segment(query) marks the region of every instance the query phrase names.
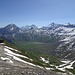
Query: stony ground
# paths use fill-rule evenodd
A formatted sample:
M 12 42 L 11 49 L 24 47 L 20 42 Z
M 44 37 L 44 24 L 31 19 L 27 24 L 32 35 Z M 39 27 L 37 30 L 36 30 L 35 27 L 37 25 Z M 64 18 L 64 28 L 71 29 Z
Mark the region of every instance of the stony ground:
M 9 64 L 4 61 L 0 60 L 0 75 L 59 75 L 53 72 L 44 70 L 39 68 L 33 67 L 34 68 L 29 67 L 25 67 L 13 66 Z
M 5 61 L 1 60 L 1 57 L 8 57 L 3 53 L 5 53 L 4 50 L 4 45 L 0 45 L 0 75 L 62 75 L 60 74 L 56 74 L 55 72 L 48 70 L 50 71 L 43 69 L 42 69 L 35 67 L 32 66 L 21 62 L 19 62 L 15 60 L 13 60 L 14 62 L 15 63 L 11 64 Z

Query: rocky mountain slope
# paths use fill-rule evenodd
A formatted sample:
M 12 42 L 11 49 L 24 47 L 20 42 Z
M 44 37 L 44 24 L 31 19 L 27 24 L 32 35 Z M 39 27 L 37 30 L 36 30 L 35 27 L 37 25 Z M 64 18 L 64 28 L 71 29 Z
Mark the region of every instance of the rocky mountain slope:
M 19 55 L 20 51 L 19 53 L 18 50 L 11 48 L 7 46 L 6 47 L 4 43 L 2 44 L 0 44 L 0 75 L 59 75 L 63 74 L 61 75 L 67 74 L 59 71 L 60 72 L 56 72 L 49 69 L 51 68 L 44 68 L 41 66 L 36 65 L 29 62 L 25 61 L 20 58 L 21 57 L 28 59 L 32 61 L 33 60 L 27 57 L 28 56 L 24 56 L 20 54 Z M 47 62 L 45 59 L 41 57 L 42 60 L 46 62 Z M 67 72 L 71 75 L 73 74 L 71 73 Z
M 64 75 L 65 73 L 65 75 L 69 74 L 70 75 L 74 75 L 72 73 L 68 71 L 66 73 L 66 68 L 69 69 L 74 67 L 71 67 L 72 65 L 75 61 L 70 62 L 72 61 L 61 61 L 65 63 L 64 64 L 57 66 L 50 64 L 50 65 L 55 67 L 51 68 L 53 67 L 44 67 L 37 65 L 34 64 L 30 62 L 28 62 L 25 60 L 21 59 L 21 57 L 24 58 L 28 59 L 32 61 L 32 59 L 28 58 L 30 57 L 24 56 L 21 54 L 20 55 L 20 51 L 17 50 L 7 46 L 3 43 L 1 44 L 0 45 L 0 75 L 14 75 L 12 74 L 17 75 L 62 75 L 60 74 Z M 50 62 L 47 60 L 44 59 L 46 58 L 41 57 L 41 60 L 46 63 Z M 57 71 L 54 70 L 58 69 L 57 70 Z
M 67 71 L 69 71 L 65 69 L 74 69 L 75 57 L 75 49 L 74 51 L 75 47 L 75 25 L 73 24 L 67 23 L 69 24 L 55 24 L 54 22 L 48 25 L 49 26 L 39 28 L 35 25 L 31 25 L 31 26 L 28 25 L 21 28 L 18 27 L 14 24 L 10 24 L 3 28 L 0 28 L 0 38 L 1 38 L 11 43 L 11 44 L 21 50 L 18 51 L 16 50 L 7 46 L 4 46 L 4 50 L 0 52 L 1 54 L 1 59 L 2 63 L 3 61 L 7 63 L 11 63 L 11 66 L 15 66 L 16 65 L 20 67 L 26 66 L 29 67 L 34 68 L 31 66 L 35 66 L 35 68 L 37 63 L 39 65 L 36 67 L 41 68 L 41 67 L 44 68 L 41 66 L 44 66 L 46 70 L 50 70 L 61 71 L 65 73 Z M 57 74 L 54 74 L 52 71 L 53 75 L 55 75 Z M 54 58 L 57 57 L 58 59 Z M 3 48 L 3 46 L 0 47 Z M 36 75 L 35 73 L 34 75 Z M 46 75 L 48 75 L 47 73 Z M 20 51 L 22 52 L 19 52 Z M 18 61 L 20 62 L 17 62 Z M 13 64 L 14 63 L 16 64 Z M 25 64 L 26 63 L 28 64 Z

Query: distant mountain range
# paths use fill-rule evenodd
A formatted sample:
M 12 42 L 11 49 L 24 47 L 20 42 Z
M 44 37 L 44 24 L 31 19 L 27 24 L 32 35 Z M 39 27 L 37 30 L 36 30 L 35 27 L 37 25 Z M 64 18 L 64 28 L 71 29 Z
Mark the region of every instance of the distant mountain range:
M 74 55 L 75 51 L 75 24 L 69 24 L 71 23 L 63 24 L 57 24 L 53 22 L 54 23 L 52 23 L 47 26 L 39 28 L 35 25 L 29 25 L 31 26 L 27 25 L 20 28 L 18 27 L 14 24 L 10 24 L 4 27 L 5 28 L 0 28 L 0 38 L 2 38 L 8 41 L 9 42 L 14 44 L 15 41 L 24 41 L 22 42 L 31 41 L 35 41 L 39 42 L 48 43 L 52 44 L 52 45 L 54 48 L 53 53 L 54 51 L 54 54 L 61 58 L 64 57 L 65 59 L 67 58 L 71 59 L 75 59 L 75 53 Z

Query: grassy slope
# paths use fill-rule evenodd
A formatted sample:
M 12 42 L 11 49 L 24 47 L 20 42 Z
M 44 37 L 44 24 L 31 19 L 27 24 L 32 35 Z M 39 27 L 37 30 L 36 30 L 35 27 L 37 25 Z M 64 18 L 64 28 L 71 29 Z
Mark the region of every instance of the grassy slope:
M 8 46 L 16 49 L 21 51 L 21 54 L 33 59 L 33 62 L 29 60 L 22 58 L 21 59 L 31 62 L 37 65 L 43 66 L 43 67 L 47 66 L 50 67 L 50 65 L 49 64 L 45 64 L 44 62 L 40 60 L 40 57 L 44 57 L 44 58 L 49 60 L 50 62 L 48 63 L 56 65 L 58 65 L 62 63 L 55 57 L 51 55 L 48 55 L 47 52 L 49 53 L 51 49 L 52 51 L 52 46 L 51 48 L 50 44 L 39 42 L 31 42 L 33 41 L 29 42 L 17 41 L 16 40 L 14 44 L 11 44 L 5 41 L 6 45 L 8 45 Z
M 45 64 L 40 60 L 40 58 L 41 56 L 45 58 L 46 60 L 48 57 L 50 62 L 48 63 L 52 64 L 57 65 L 61 64 L 59 60 L 55 57 L 51 55 L 47 54 L 48 53 L 49 53 L 51 49 L 52 51 L 52 46 L 51 48 L 50 44 L 39 42 L 31 42 L 33 41 L 29 42 L 16 41 L 14 45 L 20 49 L 24 55 L 26 53 L 29 55 L 27 56 L 33 59 L 35 64 L 37 63 L 37 64 L 44 66 Z M 46 66 L 49 66 L 49 64 L 46 64 Z M 44 64 L 44 65 L 43 65 L 43 64 Z

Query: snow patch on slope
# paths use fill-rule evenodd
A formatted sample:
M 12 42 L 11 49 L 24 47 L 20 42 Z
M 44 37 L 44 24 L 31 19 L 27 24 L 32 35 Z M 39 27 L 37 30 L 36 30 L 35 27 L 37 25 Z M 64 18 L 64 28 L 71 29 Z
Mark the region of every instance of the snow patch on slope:
M 61 30 L 63 32 L 69 32 L 73 30 L 75 28 L 70 28 L 64 27 L 60 27 L 55 30 L 56 31 Z
M 40 57 L 43 62 L 48 63 L 50 62 L 47 60 L 44 59 L 46 58 Z
M 13 61 L 8 58 L 2 57 L 0 58 L 4 61 L 7 61 L 9 63 L 13 63 Z
M 7 52 L 6 55 L 7 53 L 10 54 L 12 56 L 13 55 L 25 58 L 30 59 L 28 57 L 15 53 L 6 48 L 3 49 Z M 12 49 L 12 48 L 11 47 L 11 49 Z
M 12 57 L 12 59 L 13 59 L 20 62 L 31 65 L 32 66 L 39 67 L 40 68 L 44 68 L 38 65 L 36 65 L 32 63 L 25 61 L 19 58 L 20 57 L 26 58 L 31 60 L 32 62 L 33 60 L 25 56 L 12 52 L 13 51 L 9 50 L 13 48 L 8 49 L 6 49 L 10 47 L 5 47 L 4 49 L 5 53 L 3 54 L 5 54 Z M 11 60 L 8 58 L 1 57 L 1 59 L 5 61 L 6 60 Z M 14 62 L 13 61 L 13 63 L 14 63 Z
M 60 61 L 65 63 L 64 64 L 57 66 L 56 65 L 56 69 L 63 71 L 66 71 L 66 67 L 68 69 L 73 69 L 73 67 L 72 66 L 75 61 Z

